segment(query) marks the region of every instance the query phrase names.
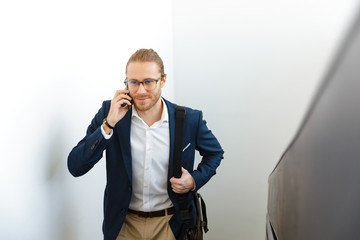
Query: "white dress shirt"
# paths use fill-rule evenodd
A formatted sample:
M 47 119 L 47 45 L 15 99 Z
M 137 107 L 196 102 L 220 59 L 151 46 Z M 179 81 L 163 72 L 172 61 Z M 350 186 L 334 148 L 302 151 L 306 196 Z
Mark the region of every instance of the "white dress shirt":
M 135 108 L 133 106 L 132 113 L 130 139 L 131 144 L 133 187 L 132 196 L 130 204 L 130 209 L 147 212 L 165 209 L 174 206 L 169 198 L 167 190 L 167 184 L 170 146 L 168 111 L 166 104 L 162 98 L 163 109 L 161 119 L 150 126 L 147 125 L 138 115 Z M 106 140 L 111 137 L 113 132 L 109 135 L 107 135 L 101 126 L 101 130 Z

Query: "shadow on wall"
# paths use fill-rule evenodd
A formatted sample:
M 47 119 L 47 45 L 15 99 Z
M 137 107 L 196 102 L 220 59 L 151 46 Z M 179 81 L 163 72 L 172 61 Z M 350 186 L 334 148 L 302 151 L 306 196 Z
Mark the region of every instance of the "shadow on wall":
M 50 128 L 53 129 L 47 142 L 48 147 L 46 151 L 47 156 L 46 158 L 47 162 L 46 179 L 48 211 L 48 216 L 50 231 L 51 239 L 66 240 L 75 240 L 79 239 L 78 236 L 76 221 L 73 211 L 71 202 L 70 201 L 70 186 L 68 186 L 66 179 L 69 174 L 67 170 L 67 151 L 66 146 L 68 145 L 65 141 L 65 126 L 58 120 L 56 125 Z
M 360 216 L 358 209 L 360 200 L 360 189 L 357 187 L 360 181 L 360 104 L 360 70 L 359 66 L 360 58 L 360 13 L 352 29 L 330 69 L 299 131 L 269 178 L 268 216 L 267 223 L 267 239 L 288 240 L 316 240 L 320 239 L 335 240 L 341 239 L 352 240 L 360 240 L 360 230 L 359 226 Z

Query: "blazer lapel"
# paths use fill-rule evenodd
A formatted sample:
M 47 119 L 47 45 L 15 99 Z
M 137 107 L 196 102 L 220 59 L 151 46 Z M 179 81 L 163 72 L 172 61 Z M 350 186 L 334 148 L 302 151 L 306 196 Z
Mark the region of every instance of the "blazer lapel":
M 120 121 L 116 126 L 118 136 L 119 140 L 122 157 L 127 173 L 129 177 L 130 184 L 132 185 L 132 159 L 131 154 L 130 135 L 131 123 L 132 109 L 130 109 L 126 114 Z

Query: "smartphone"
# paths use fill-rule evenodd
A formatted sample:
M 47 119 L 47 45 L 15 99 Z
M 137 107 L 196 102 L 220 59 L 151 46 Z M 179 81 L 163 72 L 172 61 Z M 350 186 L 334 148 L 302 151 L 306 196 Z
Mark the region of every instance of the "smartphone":
M 123 107 L 124 107 L 128 104 L 126 103 L 124 103 L 120 106 Z M 128 84 L 126 84 L 126 88 L 128 89 Z M 130 102 L 133 103 L 132 99 Z M 127 92 L 126 95 L 129 95 L 130 96 Z M 129 109 L 131 106 L 128 106 Z

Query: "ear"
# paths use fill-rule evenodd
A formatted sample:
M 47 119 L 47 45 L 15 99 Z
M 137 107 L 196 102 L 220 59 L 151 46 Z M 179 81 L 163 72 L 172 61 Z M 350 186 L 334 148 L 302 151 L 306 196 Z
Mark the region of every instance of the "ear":
M 161 81 L 161 88 L 164 86 L 167 78 L 167 76 L 165 73 Z

